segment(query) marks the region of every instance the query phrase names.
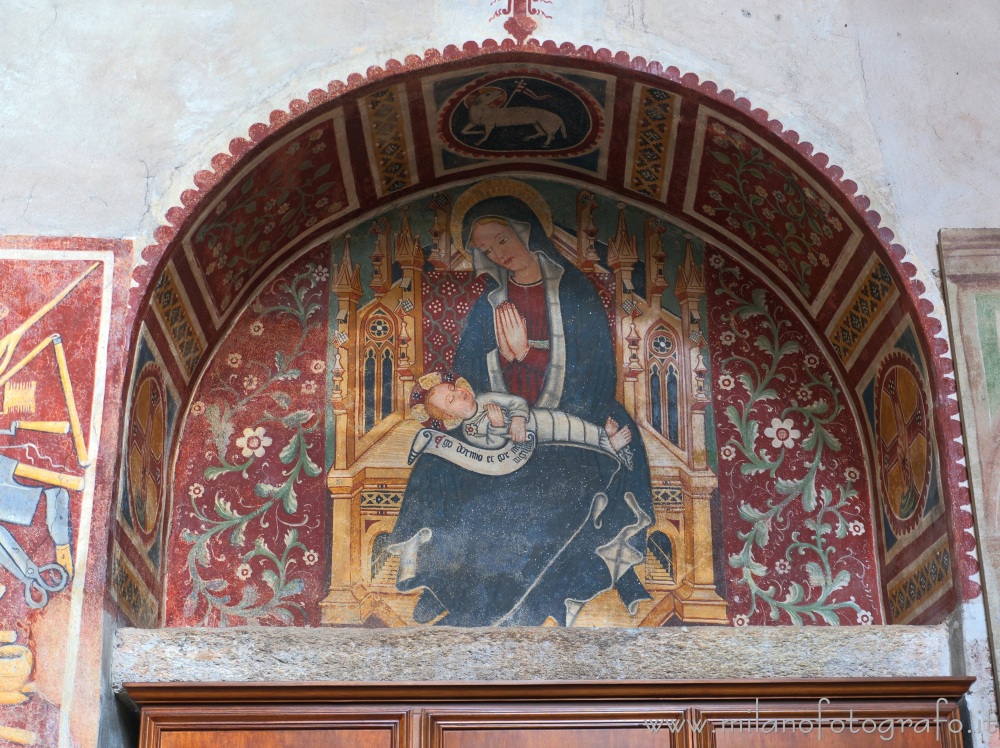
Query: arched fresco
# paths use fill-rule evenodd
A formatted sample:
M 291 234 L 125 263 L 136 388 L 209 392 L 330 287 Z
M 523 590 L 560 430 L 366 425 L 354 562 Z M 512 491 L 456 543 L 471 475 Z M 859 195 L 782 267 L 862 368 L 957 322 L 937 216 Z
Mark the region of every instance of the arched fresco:
M 143 301 L 126 408 L 130 421 L 112 566 L 119 606 L 138 625 L 490 625 L 856 624 L 939 621 L 969 584 L 956 491 L 940 363 L 918 291 L 835 169 L 745 105 L 679 74 L 582 50 L 573 57 L 533 45 L 528 53 L 474 48 L 394 66 L 319 93 L 253 130 L 199 182 L 149 255 L 150 291 Z M 475 413 L 428 411 L 436 372 L 476 392 Z M 525 252 L 509 259 L 490 237 L 501 229 Z M 501 221 L 485 233 L 462 219 L 480 209 Z

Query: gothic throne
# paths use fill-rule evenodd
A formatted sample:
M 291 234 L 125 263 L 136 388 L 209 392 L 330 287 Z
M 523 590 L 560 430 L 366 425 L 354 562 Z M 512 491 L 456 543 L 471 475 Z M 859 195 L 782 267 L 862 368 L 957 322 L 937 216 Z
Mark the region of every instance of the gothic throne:
M 342 260 L 333 272 L 332 289 L 340 303 L 331 342 L 336 348 L 331 404 L 335 423 L 335 458 L 327 480 L 333 506 L 330 591 L 321 604 L 324 625 L 411 625 L 416 595 L 397 592 L 395 585 L 398 557 L 385 553 L 385 541 L 397 518 L 410 470 L 406 464 L 409 447 L 420 425 L 408 416 L 410 392 L 416 380 L 440 360 L 439 344 L 426 331 L 444 329 L 457 341 L 462 321 L 451 309 L 444 312 L 426 287 L 433 276 L 436 289 L 468 288 L 475 283 L 467 258 L 455 251 L 450 234 L 450 197 L 438 192 L 427 208 L 435 213 L 427 248 L 412 230 L 406 208 L 401 213 L 399 231 L 394 230 L 390 213 L 377 218 L 370 229 L 375 238 L 368 294 L 363 289 L 361 268 L 352 255 L 350 234 L 344 237 Z M 725 602 L 715 588 L 712 498 L 719 481 L 709 465 L 706 443 L 710 397 L 706 389 L 707 351 L 701 312 L 705 291 L 702 270 L 695 261 L 690 237 L 672 289 L 665 276 L 666 252 L 662 239 L 665 230 L 653 216 L 644 221 L 642 244 L 627 228 L 624 203 L 619 203 L 617 228 L 601 247 L 594 194 L 584 189 L 578 194 L 575 233 L 557 227 L 552 238 L 556 248 L 588 275 L 606 304 L 615 342 L 620 400 L 638 424 L 652 470 L 655 521 L 648 530 L 646 561 L 636 569 L 654 599 L 632 616 L 611 596 L 589 603 L 577 625 L 659 626 L 674 618 L 682 622 L 727 623 Z M 672 292 L 680 306 L 679 315 L 663 307 L 664 294 Z M 588 619 L 587 607 L 598 613 Z

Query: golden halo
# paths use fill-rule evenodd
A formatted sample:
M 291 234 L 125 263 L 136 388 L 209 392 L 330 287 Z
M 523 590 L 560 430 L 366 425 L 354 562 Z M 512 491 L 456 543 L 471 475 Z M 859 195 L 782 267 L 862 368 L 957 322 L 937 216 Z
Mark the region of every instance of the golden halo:
M 507 178 L 493 178 L 480 181 L 465 191 L 456 201 L 451 218 L 451 237 L 458 251 L 468 256 L 468 252 L 464 246 L 462 232 L 462 226 L 465 215 L 469 209 L 483 200 L 494 197 L 508 196 L 520 199 L 534 212 L 547 236 L 551 237 L 553 233 L 553 223 L 551 209 L 540 193 L 534 188 L 520 181 Z
M 467 108 L 471 108 L 470 104 L 470 100 L 477 98 L 484 92 L 489 90 L 498 91 L 502 94 L 502 97 L 497 100 L 497 106 L 500 106 L 507 101 L 508 95 L 506 91 L 499 87 L 486 85 L 475 90 L 466 96 L 463 100 L 463 102 Z
M 441 372 L 432 372 L 419 378 L 418 383 L 421 388 L 428 391 L 445 381 Z M 422 424 L 426 424 L 431 418 L 424 403 L 411 406 L 410 416 Z M 443 426 L 446 431 L 451 431 L 464 421 L 459 417 L 453 417 L 444 420 Z M 463 377 L 458 377 L 452 382 L 456 387 L 463 389 L 475 395 L 470 383 Z

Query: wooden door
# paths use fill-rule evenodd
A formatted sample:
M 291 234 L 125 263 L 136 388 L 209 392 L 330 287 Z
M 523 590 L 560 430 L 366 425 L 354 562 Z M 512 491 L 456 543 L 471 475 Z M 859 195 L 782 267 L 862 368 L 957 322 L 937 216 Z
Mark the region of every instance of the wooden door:
M 792 748 L 817 742 L 826 748 L 960 748 L 963 736 L 957 701 L 973 681 L 968 678 L 905 679 L 635 682 L 352 684 L 185 684 L 125 685 L 129 693 L 142 708 L 140 748 L 419 748 L 768 748 Z

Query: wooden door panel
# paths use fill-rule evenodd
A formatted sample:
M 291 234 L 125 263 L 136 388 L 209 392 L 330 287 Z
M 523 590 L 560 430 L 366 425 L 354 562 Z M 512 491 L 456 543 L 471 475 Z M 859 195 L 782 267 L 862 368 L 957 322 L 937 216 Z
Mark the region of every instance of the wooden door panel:
M 796 748 L 803 745 L 816 744 L 825 748 L 951 748 L 959 748 L 963 745 L 959 709 L 956 703 L 884 702 L 873 700 L 833 705 L 825 703 L 819 711 L 818 704 L 759 703 L 747 704 L 745 709 L 731 708 L 721 710 L 709 708 L 699 712 L 699 722 L 703 727 L 695 744 L 700 748 Z
M 140 748 L 409 748 L 410 713 L 408 709 L 362 706 L 321 705 L 317 706 L 267 704 L 247 705 L 234 704 L 230 706 L 180 707 L 153 707 L 142 711 Z
M 782 733 L 757 733 L 721 731 L 715 733 L 715 747 L 720 748 L 798 748 L 802 746 L 815 744 L 823 748 L 884 748 L 888 746 L 895 748 L 939 748 L 946 746 L 962 744 L 945 742 L 943 734 L 940 741 L 932 729 L 927 732 L 917 733 L 911 730 L 902 732 L 898 731 L 866 734 L 860 731 L 860 724 L 858 733 L 852 734 L 847 731 L 837 734 L 826 730 L 819 739 L 816 732 L 790 731 Z
M 428 707 L 424 713 L 423 748 L 560 748 L 567 745 L 576 748 L 672 748 L 679 745 L 670 726 L 684 725 L 684 713 L 678 710 L 665 709 L 661 705 L 632 703 L 598 708 L 592 705 L 569 706 L 565 704 L 524 704 L 515 712 L 509 706 L 487 705 L 458 709 L 452 708 Z
M 443 733 L 441 743 L 433 742 L 443 748 L 563 748 L 570 746 L 577 748 L 672 748 L 674 744 L 669 734 L 661 732 L 653 734 L 645 727 L 627 726 L 623 727 L 557 728 L 523 728 L 497 727 L 489 729 L 473 729 L 451 730 Z
M 159 748 L 394 748 L 392 730 L 352 729 L 313 729 L 309 730 L 262 730 L 181 731 L 161 733 Z

